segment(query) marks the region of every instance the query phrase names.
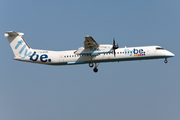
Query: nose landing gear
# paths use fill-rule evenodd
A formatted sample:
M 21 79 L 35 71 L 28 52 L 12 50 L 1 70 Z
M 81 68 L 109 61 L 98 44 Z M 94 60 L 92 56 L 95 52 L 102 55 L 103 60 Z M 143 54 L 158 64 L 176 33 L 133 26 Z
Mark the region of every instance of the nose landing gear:
M 167 57 L 166 59 L 165 57 L 164 63 L 168 63 Z

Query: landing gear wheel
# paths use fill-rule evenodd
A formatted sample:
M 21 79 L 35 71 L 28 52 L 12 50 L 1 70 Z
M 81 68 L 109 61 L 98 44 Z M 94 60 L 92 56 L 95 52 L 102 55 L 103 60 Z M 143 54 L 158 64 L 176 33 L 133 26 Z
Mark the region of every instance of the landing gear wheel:
M 95 73 L 98 72 L 98 69 L 95 67 L 93 70 Z
M 164 63 L 168 63 L 167 57 L 164 62 Z
M 95 65 L 92 63 L 93 62 L 89 63 L 89 67 L 93 67 Z

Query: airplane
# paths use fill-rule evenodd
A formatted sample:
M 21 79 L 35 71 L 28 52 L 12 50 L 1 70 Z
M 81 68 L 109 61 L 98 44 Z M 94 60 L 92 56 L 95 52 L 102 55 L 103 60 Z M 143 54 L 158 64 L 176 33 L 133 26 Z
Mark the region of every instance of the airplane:
M 151 46 L 133 47 L 129 47 L 119 48 L 118 43 L 116 46 L 114 38 L 113 40 L 113 45 L 103 44 L 99 44 L 90 36 L 85 36 L 84 46 L 83 47 L 79 47 L 77 50 L 59 51 L 42 50 L 36 49 L 32 49 L 28 44 L 23 37 L 24 33 L 17 32 L 11 31 L 9 31 L 5 33 L 5 37 L 7 37 L 13 52 L 15 56 L 13 59 L 15 60 L 27 62 L 43 64 L 50 65 L 68 65 L 85 64 L 89 64 L 89 67 L 94 67 L 93 72 L 98 72 L 98 68 L 99 63 L 114 62 L 128 61 L 137 60 L 159 59 L 165 59 L 164 62 L 167 63 L 167 58 L 174 57 L 175 55 L 169 51 L 164 49 L 160 46 Z

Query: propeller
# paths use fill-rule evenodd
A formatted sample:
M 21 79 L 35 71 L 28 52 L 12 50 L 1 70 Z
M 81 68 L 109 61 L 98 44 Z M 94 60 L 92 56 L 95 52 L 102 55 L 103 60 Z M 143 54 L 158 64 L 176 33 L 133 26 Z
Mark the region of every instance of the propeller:
M 115 50 L 119 48 L 118 43 L 116 46 L 115 43 L 115 39 L 113 37 L 113 47 L 112 47 L 114 56 L 114 58 L 116 53 Z

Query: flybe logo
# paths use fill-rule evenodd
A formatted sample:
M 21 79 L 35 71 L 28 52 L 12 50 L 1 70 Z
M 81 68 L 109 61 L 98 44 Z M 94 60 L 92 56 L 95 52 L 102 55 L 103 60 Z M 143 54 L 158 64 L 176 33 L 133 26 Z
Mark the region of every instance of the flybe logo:
M 18 49 L 20 45 L 23 45 L 19 52 L 19 54 L 23 54 L 22 53 L 25 49 L 24 56 L 20 57 L 23 59 L 27 57 L 28 56 L 30 56 L 30 60 L 34 61 L 38 61 L 38 57 L 39 58 L 41 62 L 51 62 L 51 59 L 48 59 L 48 55 L 46 54 L 39 55 L 35 53 L 37 52 L 34 52 L 33 55 L 31 50 L 28 54 L 28 50 L 30 49 L 27 49 L 27 46 L 23 40 L 19 40 L 21 41 L 18 41 L 17 46 L 16 44 L 15 49 Z M 23 44 L 24 42 L 24 46 Z
M 126 56 L 126 54 L 132 56 L 133 53 L 134 55 L 135 56 L 145 56 L 145 51 L 142 49 L 132 49 L 134 50 L 125 49 L 124 52 Z
M 48 55 L 46 54 L 42 54 L 40 57 L 40 61 L 43 62 L 51 62 L 51 59 L 48 59 Z M 37 61 L 39 57 L 38 53 L 37 55 L 36 52 L 34 52 L 32 56 L 31 55 L 30 60 L 35 61 Z
M 28 49 L 25 49 L 27 46 L 25 43 L 20 50 L 19 53 L 19 54 L 23 54 L 21 53 L 25 50 L 24 55 L 25 56 L 20 57 L 23 59 L 30 55 L 31 55 L 32 52 L 30 51 L 28 54 Z M 18 41 L 17 45 L 15 46 L 15 50 L 16 49 L 25 42 L 23 40 L 19 40 L 21 41 Z

